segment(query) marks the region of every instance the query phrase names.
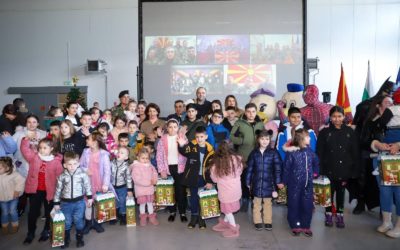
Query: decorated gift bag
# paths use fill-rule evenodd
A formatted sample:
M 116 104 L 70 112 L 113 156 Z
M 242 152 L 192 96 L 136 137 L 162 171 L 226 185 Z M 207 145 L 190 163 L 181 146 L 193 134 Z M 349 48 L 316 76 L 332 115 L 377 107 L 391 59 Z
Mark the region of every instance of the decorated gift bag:
M 115 197 L 114 193 L 110 192 L 106 192 L 108 193 L 100 193 L 96 194 L 95 203 L 95 217 L 98 223 L 102 223 L 108 221 L 117 219 L 116 212 L 116 204 Z
M 400 155 L 380 155 L 380 173 L 382 184 L 388 186 L 400 186 Z
M 62 246 L 64 245 L 65 235 L 65 217 L 61 210 L 57 211 L 53 209 L 50 214 L 51 218 L 51 230 L 52 234 L 51 239 L 51 243 L 52 247 L 57 247 Z
M 314 205 L 319 205 L 323 207 L 328 207 L 332 205 L 331 196 L 331 191 L 330 182 L 329 178 L 328 178 L 324 176 L 320 176 L 319 178 L 313 180 L 314 201 Z
M 136 205 L 133 197 L 129 197 L 126 202 L 126 215 L 127 227 L 137 226 L 136 225 L 136 209 L 135 205 Z
M 220 216 L 220 210 L 218 196 L 217 190 L 214 188 L 209 190 L 201 189 L 200 189 L 198 193 L 200 200 L 199 199 L 200 204 L 201 216 L 204 219 L 206 219 Z
M 170 175 L 167 179 L 163 179 L 159 178 L 156 185 L 156 193 L 155 191 L 156 205 L 159 206 L 173 206 L 175 203 L 174 182 L 173 178 Z
M 277 194 L 276 203 L 279 204 L 283 204 L 281 205 L 287 204 L 287 190 L 286 186 L 281 189 L 278 189 Z

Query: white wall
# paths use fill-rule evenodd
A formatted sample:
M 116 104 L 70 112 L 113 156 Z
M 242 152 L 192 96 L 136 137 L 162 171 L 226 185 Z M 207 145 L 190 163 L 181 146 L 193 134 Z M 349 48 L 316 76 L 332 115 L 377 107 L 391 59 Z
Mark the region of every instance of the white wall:
M 321 92 L 326 91 L 332 91 L 331 101 L 335 104 L 340 76 L 340 62 L 343 64 L 348 91 L 353 113 L 356 106 L 361 100 L 367 73 L 367 61 L 370 60 L 373 85 L 375 93 L 387 77 L 392 76 L 391 80 L 395 82 L 400 63 L 400 0 L 308 0 L 308 58 L 319 57 L 319 64 L 320 72 L 315 81 Z
M 115 0 L 111 1 L 101 0 L 92 1 L 70 0 L 66 1 L 60 0 L 0 0 L 0 108 L 18 96 L 5 94 L 9 86 L 62 86 L 64 81 L 68 80 L 68 68 L 67 43 L 69 43 L 69 60 L 71 77 L 76 75 L 80 78 L 79 85 L 88 86 L 88 104 L 91 105 L 95 100 L 99 101 L 101 107 L 105 109 L 105 78 L 101 75 L 89 75 L 85 74 L 84 66 L 87 59 L 104 59 L 108 64 L 108 105 L 112 105 L 114 101 L 118 101 L 118 92 L 124 89 L 130 90 L 132 96 L 136 98 L 136 68 L 138 64 L 138 14 L 137 0 Z

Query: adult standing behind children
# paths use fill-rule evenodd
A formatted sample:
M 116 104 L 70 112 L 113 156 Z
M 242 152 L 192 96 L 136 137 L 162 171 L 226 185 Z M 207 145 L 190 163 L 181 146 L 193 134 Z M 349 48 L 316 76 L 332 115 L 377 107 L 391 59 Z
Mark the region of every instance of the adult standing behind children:
M 207 100 L 206 99 L 206 89 L 203 87 L 198 87 L 196 91 L 196 96 L 195 103 L 197 106 L 197 108 L 196 108 L 198 112 L 197 117 L 198 119 L 202 118 L 208 114 L 211 109 L 211 102 Z
M 127 109 L 130 99 L 128 90 L 124 90 L 120 92 L 118 98 L 119 96 L 120 104 L 119 104 L 111 109 L 113 118 L 114 117 L 121 116 L 125 116 L 125 115 L 124 111 Z
M 238 153 L 242 156 L 244 161 L 247 161 L 249 155 L 254 148 L 256 144 L 256 134 L 263 130 L 264 130 L 264 124 L 257 115 L 257 106 L 253 103 L 248 103 L 245 107 L 245 112 L 239 120 L 235 124 L 231 131 L 230 135 L 230 139 L 237 148 L 238 149 Z M 247 211 L 249 199 L 250 195 L 249 190 L 246 185 L 246 168 L 242 174 L 241 180 L 242 184 L 242 210 Z
M 145 121 L 144 121 L 140 124 L 140 128 L 141 130 L 145 135 L 146 141 L 153 141 L 153 142 L 158 138 L 156 137 L 161 137 L 162 133 L 162 131 L 165 125 L 165 121 L 159 118 L 160 110 L 159 106 L 157 104 L 153 103 L 149 103 L 147 106 L 145 111 L 146 117 Z

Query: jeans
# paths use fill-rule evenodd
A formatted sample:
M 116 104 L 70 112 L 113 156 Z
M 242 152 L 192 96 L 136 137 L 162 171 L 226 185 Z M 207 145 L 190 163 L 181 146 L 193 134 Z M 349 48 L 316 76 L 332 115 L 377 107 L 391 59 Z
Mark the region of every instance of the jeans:
M 86 207 L 84 199 L 80 199 L 82 200 L 71 202 L 61 202 L 60 206 L 63 213 L 65 217 L 65 230 L 70 230 L 72 226 L 72 223 L 74 223 L 77 231 L 83 229 L 84 227 L 84 223 L 85 207 Z
M 126 187 L 115 188 L 114 186 L 117 197 L 116 205 L 119 210 L 119 214 L 125 215 L 126 213 L 126 203 L 127 191 L 127 187 L 125 186 Z
M 199 188 L 203 188 L 205 185 L 205 183 L 202 176 L 199 175 L 198 178 L 198 183 L 197 187 L 190 187 L 191 197 L 190 195 L 191 211 L 191 215 L 199 215 L 200 206 L 199 201 L 199 196 L 198 194 Z
M 14 223 L 18 222 L 18 211 L 17 213 L 18 198 L 8 201 L 0 201 L 1 209 L 1 223 L 3 224 L 7 224 L 10 222 Z
M 385 186 L 381 185 L 380 188 L 380 199 L 381 207 L 382 211 L 387 212 L 392 212 L 393 200 L 394 198 L 394 203 L 396 207 L 396 212 L 397 216 L 400 216 L 400 187 L 398 186 Z

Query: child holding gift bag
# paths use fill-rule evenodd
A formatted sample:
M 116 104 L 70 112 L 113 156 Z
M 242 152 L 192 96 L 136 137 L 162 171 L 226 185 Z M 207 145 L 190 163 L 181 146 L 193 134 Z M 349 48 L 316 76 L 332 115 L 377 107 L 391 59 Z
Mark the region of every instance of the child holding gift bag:
M 80 159 L 80 163 L 81 167 L 89 176 L 92 190 L 92 194 L 95 198 L 97 192 L 105 193 L 110 190 L 113 190 L 112 186 L 110 182 L 111 170 L 109 154 L 103 141 L 102 136 L 99 131 L 95 131 L 87 137 L 86 142 L 88 147 L 84 150 Z M 84 234 L 88 234 L 91 229 L 95 229 L 99 233 L 104 232 L 104 229 L 95 219 L 92 212 L 93 207 L 88 207 L 90 208 L 86 208 L 85 214 L 86 222 L 84 230 Z
M 155 188 L 153 186 L 157 184 L 158 175 L 156 169 L 151 165 L 150 160 L 150 153 L 143 147 L 138 154 L 138 161 L 134 161 L 132 165 L 132 177 L 134 184 L 134 189 L 136 198 L 139 205 L 140 213 L 140 226 L 147 226 L 147 218 L 149 218 L 149 222 L 154 225 L 158 225 L 159 223 L 156 217 L 156 213 L 154 211 L 153 205 Z M 148 216 L 146 213 L 146 205 L 147 206 Z
M 216 151 L 212 160 L 211 175 L 211 179 L 217 184 L 218 190 L 218 197 L 220 201 L 221 212 L 225 214 L 224 219 L 219 218 L 219 223 L 212 228 L 215 231 L 222 232 L 223 237 L 231 238 L 232 237 L 238 237 L 240 226 L 235 221 L 233 213 L 237 212 L 240 208 L 240 201 L 242 193 L 241 186 L 241 181 L 240 177 L 243 169 L 242 158 L 230 148 L 227 142 L 224 141 L 219 144 L 218 150 Z
M 68 248 L 70 241 L 70 233 L 73 223 L 76 228 L 76 239 L 77 241 L 76 246 L 79 248 L 84 246 L 83 236 L 85 209 L 86 205 L 84 199 L 85 194 L 87 198 L 87 206 L 91 207 L 93 202 L 90 181 L 88 175 L 79 166 L 79 155 L 73 152 L 66 152 L 64 155 L 64 172 L 58 177 L 54 200 L 54 209 L 57 211 L 61 209 L 65 217 L 65 233 L 64 246 L 61 248 Z

